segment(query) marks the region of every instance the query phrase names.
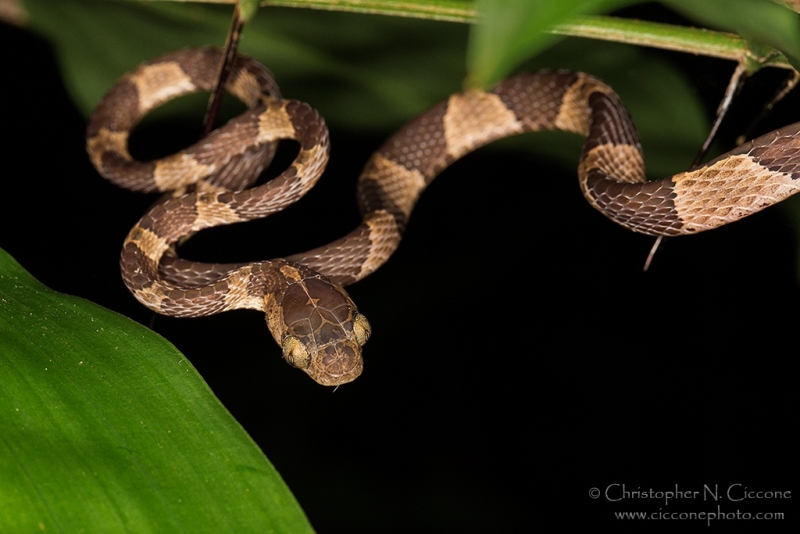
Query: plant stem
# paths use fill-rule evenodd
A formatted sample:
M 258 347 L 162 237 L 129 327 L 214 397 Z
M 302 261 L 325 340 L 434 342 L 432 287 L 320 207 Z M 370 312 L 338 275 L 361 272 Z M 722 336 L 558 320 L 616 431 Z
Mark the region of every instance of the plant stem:
M 731 60 L 746 65 L 748 72 L 752 72 L 763 66 L 770 66 L 788 69 L 793 69 L 784 55 L 770 48 L 761 47 L 757 50 L 753 48 L 743 39 L 734 34 L 690 27 L 605 16 L 581 17 L 575 23 L 559 25 L 554 28 L 553 33 L 568 36 L 590 38 L 675 51 Z
M 769 47 L 754 47 L 735 34 L 704 29 L 605 16 L 578 17 L 575 22 L 556 26 L 551 33 L 567 36 L 596 39 L 650 47 L 731 60 L 745 65 L 748 73 L 752 73 L 765 66 L 793 69 L 784 55 Z M 473 3 L 465 0 L 428 0 L 424 2 L 396 0 L 261 0 L 261 6 L 298 7 L 327 10 L 398 16 L 465 23 L 475 23 L 479 17 Z M 236 0 L 190 0 L 196 2 L 219 3 L 235 3 Z
M 227 39 L 224 58 L 220 70 L 218 79 L 215 90 L 210 99 L 204 121 L 202 138 L 206 136 L 214 129 L 214 124 L 227 86 L 227 82 L 234 62 L 242 29 L 244 25 L 244 20 L 241 16 L 238 2 L 234 8 L 231 26 Z

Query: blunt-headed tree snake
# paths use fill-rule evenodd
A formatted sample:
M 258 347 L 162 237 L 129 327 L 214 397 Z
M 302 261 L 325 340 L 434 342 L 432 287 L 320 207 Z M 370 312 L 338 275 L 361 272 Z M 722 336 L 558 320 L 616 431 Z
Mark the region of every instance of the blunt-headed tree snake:
M 411 212 L 422 191 L 448 165 L 484 144 L 518 133 L 548 130 L 573 132 L 586 137 L 577 171 L 581 190 L 591 205 L 615 222 L 641 234 L 670 236 L 696 233 L 730 223 L 776 203 L 797 192 L 800 173 L 800 122 L 764 135 L 693 170 L 656 181 L 646 181 L 640 143 L 630 117 L 615 93 L 605 83 L 583 73 L 547 71 L 512 76 L 487 92 L 475 89 L 452 95 L 402 127 L 369 159 L 358 181 L 357 202 L 363 218 L 360 225 L 345 236 L 325 246 L 285 258 L 242 264 L 207 264 L 178 259 L 174 248 L 179 241 L 205 228 L 266 217 L 297 201 L 315 184 L 325 168 L 329 152 L 329 133 L 321 116 L 306 103 L 283 99 L 268 69 L 241 54 L 236 60 L 226 89 L 247 105 L 249 109 L 189 148 L 157 161 L 143 162 L 132 159 L 127 147 L 130 133 L 143 116 L 166 101 L 188 93 L 213 90 L 222 54 L 217 49 L 199 48 L 170 53 L 146 63 L 123 76 L 100 101 L 87 127 L 87 151 L 100 174 L 118 185 L 138 191 L 182 191 L 155 205 L 131 230 L 124 242 L 121 265 L 124 282 L 139 301 L 156 312 L 179 317 L 197 317 L 239 308 L 265 310 L 269 329 L 289 362 L 323 385 L 338 385 L 355 379 L 363 369 L 361 347 L 370 336 L 370 326 L 342 287 L 367 277 L 385 262 L 397 248 Z M 252 186 L 259 174 L 270 163 L 279 139 L 294 139 L 301 145 L 296 159 L 282 174 L 262 185 Z

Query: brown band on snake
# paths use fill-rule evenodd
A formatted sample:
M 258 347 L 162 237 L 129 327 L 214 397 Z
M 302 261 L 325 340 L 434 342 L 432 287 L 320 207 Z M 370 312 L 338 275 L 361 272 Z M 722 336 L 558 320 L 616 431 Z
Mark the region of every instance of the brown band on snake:
M 472 90 L 452 96 L 400 129 L 371 157 L 358 181 L 357 199 L 364 221 L 353 232 L 327 245 L 283 259 L 249 264 L 204 264 L 174 257 L 174 243 L 204 228 L 267 216 L 297 200 L 316 182 L 327 160 L 328 140 L 323 120 L 308 105 L 282 100 L 266 68 L 240 55 L 229 90 L 253 108 L 191 148 L 157 162 L 134 162 L 127 150 L 128 133 L 149 109 L 176 95 L 210 88 L 221 56 L 217 50 L 203 49 L 171 53 L 146 64 L 127 75 L 104 97 L 89 125 L 86 150 L 102 175 L 125 187 L 146 191 L 197 184 L 200 192 L 164 201 L 144 216 L 127 237 L 122 254 L 123 279 L 137 298 L 157 312 L 180 316 L 206 315 L 236 308 L 264 309 L 272 335 L 283 348 L 284 357 L 323 384 L 332 385 L 352 381 L 362 370 L 360 347 L 369 335 L 369 325 L 341 287 L 362 279 L 382 265 L 397 248 L 413 207 L 425 187 L 452 162 L 490 141 L 519 133 L 546 130 L 564 130 L 586 136 L 578 170 L 579 183 L 587 200 L 607 217 L 632 230 L 651 235 L 691 234 L 735 221 L 797 192 L 800 173 L 800 123 L 761 137 L 694 170 L 658 181 L 646 182 L 639 138 L 623 105 L 608 86 L 585 74 L 551 70 L 508 78 L 490 92 Z M 247 189 L 271 157 L 276 139 L 296 138 L 302 146 L 294 164 L 277 178 L 264 185 Z
M 133 159 L 126 148 L 130 132 L 149 111 L 173 98 L 198 91 L 213 91 L 222 56 L 218 50 L 204 48 L 170 53 L 146 63 L 123 77 L 104 97 L 95 109 L 87 129 L 87 148 L 93 163 L 108 179 L 122 187 L 139 191 L 168 191 L 206 179 L 208 183 L 231 189 L 238 183 L 251 183 L 271 160 L 275 150 L 275 144 L 253 144 L 255 129 L 251 116 L 238 118 L 190 148 L 156 162 L 141 162 Z M 240 56 L 234 65 L 227 89 L 251 109 L 264 105 L 268 99 L 280 99 L 280 92 L 269 71 L 258 63 Z

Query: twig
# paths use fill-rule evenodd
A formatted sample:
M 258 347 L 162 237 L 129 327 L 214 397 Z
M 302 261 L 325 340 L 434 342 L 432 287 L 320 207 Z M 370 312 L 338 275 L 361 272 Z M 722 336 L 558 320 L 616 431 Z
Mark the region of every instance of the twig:
M 768 66 L 794 70 L 784 55 L 769 47 L 751 48 L 745 40 L 734 34 L 697 28 L 606 16 L 586 16 L 577 18 L 573 23 L 557 25 L 551 32 L 559 35 L 589 38 L 650 47 L 731 60 L 748 65 L 748 72 L 751 73 L 763 66 Z M 475 24 L 480 16 L 472 5 L 458 0 L 432 0 L 428 2 L 414 2 L 375 0 L 260 0 L 261 6 L 277 6 L 375 14 Z M 176 0 L 225 4 L 234 4 L 238 0 Z
M 693 162 L 691 168 L 697 167 L 707 152 L 716 135 L 721 124 L 729 109 L 733 99 L 740 88 L 747 74 L 745 64 L 739 63 L 732 74 L 724 95 L 722 100 L 717 108 L 715 120 L 705 140 Z
M 227 38 L 224 58 L 221 66 L 217 84 L 214 93 L 210 99 L 204 121 L 203 132 L 203 137 L 207 136 L 214 128 L 214 124 L 224 95 L 227 83 L 235 58 L 242 29 L 244 25 L 244 20 L 241 16 L 239 5 L 238 3 L 234 6 L 234 10 L 231 27 Z

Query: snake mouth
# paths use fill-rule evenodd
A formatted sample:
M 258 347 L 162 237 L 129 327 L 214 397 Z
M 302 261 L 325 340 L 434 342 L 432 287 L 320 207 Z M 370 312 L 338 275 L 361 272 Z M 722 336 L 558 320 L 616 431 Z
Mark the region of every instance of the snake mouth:
M 316 375 L 307 370 L 306 371 L 309 375 L 314 380 L 319 384 L 325 386 L 337 387 L 341 385 L 349 383 L 355 380 L 361 373 L 364 367 L 360 367 L 349 372 L 341 374 L 327 373 Z
M 322 385 L 334 387 L 349 383 L 355 380 L 361 373 L 361 369 L 352 373 L 347 374 L 338 376 L 329 375 L 324 383 L 322 382 L 317 382 Z

